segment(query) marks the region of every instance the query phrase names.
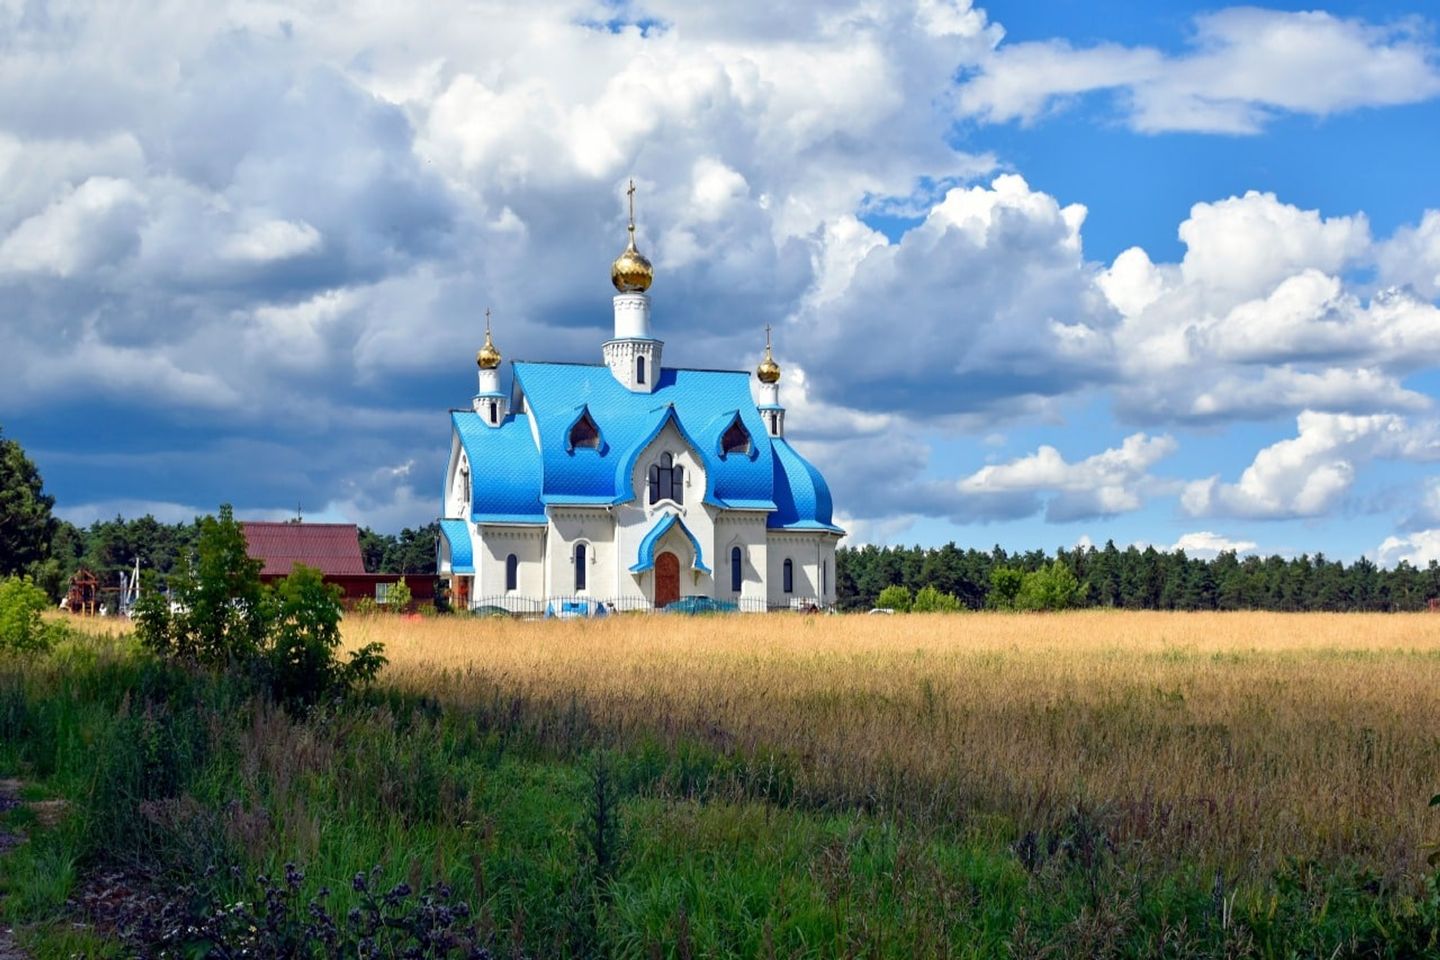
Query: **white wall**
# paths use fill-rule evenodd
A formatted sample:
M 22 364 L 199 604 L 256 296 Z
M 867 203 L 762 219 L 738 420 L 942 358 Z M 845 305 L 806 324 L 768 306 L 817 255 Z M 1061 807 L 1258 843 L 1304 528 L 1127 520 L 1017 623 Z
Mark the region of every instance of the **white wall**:
M 554 596 L 568 596 L 576 593 L 574 567 L 575 545 L 581 541 L 587 544 L 587 585 L 582 594 L 601 599 L 609 599 L 616 596 L 614 521 L 606 508 L 566 508 L 549 508 L 549 555 L 546 561 L 548 594 Z
M 671 421 L 642 452 L 635 462 L 631 479 L 637 498 L 614 509 L 617 583 L 616 595 L 620 597 L 642 597 L 653 601 L 654 577 L 652 569 L 637 577 L 628 571 L 638 555 L 640 543 L 651 528 L 667 514 L 677 514 L 701 545 L 703 564 L 718 572 L 715 550 L 715 510 L 703 504 L 706 485 L 706 476 L 703 463 Z M 656 505 L 648 504 L 648 468 L 665 452 L 671 453 L 674 463 L 684 468 L 683 504 L 677 504 L 667 499 Z M 669 548 L 681 558 L 681 595 L 715 596 L 715 576 L 702 575 L 696 580 L 691 569 L 692 547 L 679 529 L 671 531 L 657 548 L 657 553 Z
M 519 561 L 517 589 L 511 595 L 524 598 L 543 599 L 546 595 L 544 552 L 546 541 L 546 526 L 514 526 L 483 524 L 478 527 L 476 559 L 477 565 L 477 582 L 472 596 L 476 600 L 506 596 L 506 559 L 513 552 Z
M 769 573 L 766 528 L 766 513 L 759 511 L 723 511 L 715 520 L 714 564 L 717 598 L 758 603 L 767 600 L 767 582 Z M 732 590 L 731 569 L 731 551 L 738 546 L 742 551 L 742 586 L 739 592 Z
M 768 555 L 769 571 L 769 601 L 772 606 L 785 605 L 798 601 L 817 599 L 823 604 L 835 603 L 835 553 L 838 537 L 830 533 L 794 532 L 770 530 Z M 787 558 L 793 562 L 793 591 L 788 594 L 784 592 L 783 565 Z M 822 564 L 824 565 L 824 594 L 820 592 Z

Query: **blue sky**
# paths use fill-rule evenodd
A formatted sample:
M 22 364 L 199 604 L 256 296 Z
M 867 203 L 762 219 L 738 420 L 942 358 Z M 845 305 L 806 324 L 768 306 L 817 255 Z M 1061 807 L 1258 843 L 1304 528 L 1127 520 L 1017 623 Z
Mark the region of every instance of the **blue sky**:
M 1428 562 L 1439 555 L 1440 362 L 1440 19 L 1420 3 L 1221 5 L 1110 0 L 805 6 L 571 2 L 514 6 L 438 2 L 421 11 L 231 2 L 196 11 L 0 10 L 10 68 L 0 73 L 0 286 L 7 351 L 0 357 L 0 425 L 35 456 L 63 515 L 80 522 L 118 513 L 179 519 L 230 501 L 245 515 L 344 518 L 391 530 L 433 518 L 447 440 L 446 408 L 467 402 L 486 305 L 506 358 L 593 360 L 609 326 L 608 264 L 623 240 L 623 184 L 640 182 L 641 244 L 656 262 L 655 323 L 673 363 L 751 367 L 772 322 L 793 439 L 826 470 L 854 541 L 1042 547 L 1115 541 Z

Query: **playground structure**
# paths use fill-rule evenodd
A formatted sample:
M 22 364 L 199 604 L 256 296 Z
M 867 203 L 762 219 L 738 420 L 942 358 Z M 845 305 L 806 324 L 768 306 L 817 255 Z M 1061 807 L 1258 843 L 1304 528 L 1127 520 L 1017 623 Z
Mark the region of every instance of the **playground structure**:
M 115 614 L 128 616 L 139 594 L 139 561 L 138 556 L 131 571 L 121 571 L 118 576 L 118 586 L 103 587 L 95 573 L 86 567 L 79 568 L 72 577 L 67 595 L 62 601 L 61 607 L 68 612 L 83 616 L 93 616 Z

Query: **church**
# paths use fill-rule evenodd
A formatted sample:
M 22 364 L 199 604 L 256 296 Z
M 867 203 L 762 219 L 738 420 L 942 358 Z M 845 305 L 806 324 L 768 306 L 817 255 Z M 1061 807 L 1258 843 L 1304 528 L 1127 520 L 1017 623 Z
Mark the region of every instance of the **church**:
M 601 344 L 601 363 L 512 361 L 509 389 L 501 390 L 501 355 L 493 341 L 487 310 L 484 346 L 478 351 L 478 391 L 468 407 L 451 411 L 452 436 L 444 484 L 438 573 L 449 581 L 451 602 L 458 608 L 498 607 L 513 612 L 659 609 L 686 598 L 707 598 L 690 604 L 748 611 L 833 606 L 836 545 L 845 532 L 833 523 L 831 493 L 822 475 L 785 439 L 785 412 L 779 396 L 781 373 L 767 333 L 764 358 L 753 372 L 665 367 L 662 341 L 652 335 L 650 294 L 655 270 L 635 245 L 634 183 L 630 184 L 629 244 L 612 265 L 614 336 Z

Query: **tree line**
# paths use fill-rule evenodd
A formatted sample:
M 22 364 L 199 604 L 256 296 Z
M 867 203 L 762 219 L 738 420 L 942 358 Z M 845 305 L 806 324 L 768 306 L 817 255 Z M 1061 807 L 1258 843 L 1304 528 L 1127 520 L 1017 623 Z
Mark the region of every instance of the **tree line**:
M 1410 611 L 1426 609 L 1429 600 L 1440 596 L 1440 562 L 1421 569 L 1404 562 L 1387 571 L 1363 557 L 1347 565 L 1319 554 L 1294 557 L 1241 557 L 1229 551 L 1209 560 L 1132 545 L 1122 550 L 1109 540 L 1103 547 L 1009 552 L 998 546 L 987 552 L 950 543 L 940 547 L 840 547 L 836 561 L 838 603 L 842 609 L 853 610 L 884 606 L 880 594 L 888 588 L 902 588 L 887 595 L 892 600 L 905 593 L 918 599 L 925 590 L 925 609 L 944 609 L 949 602 L 935 598 L 953 597 L 957 608 L 1027 608 L 1020 592 L 1029 574 L 1033 589 L 1068 598 L 1067 606 L 1168 610 L 1363 611 Z M 1048 599 L 1030 608 L 1045 608 L 1056 601 Z

